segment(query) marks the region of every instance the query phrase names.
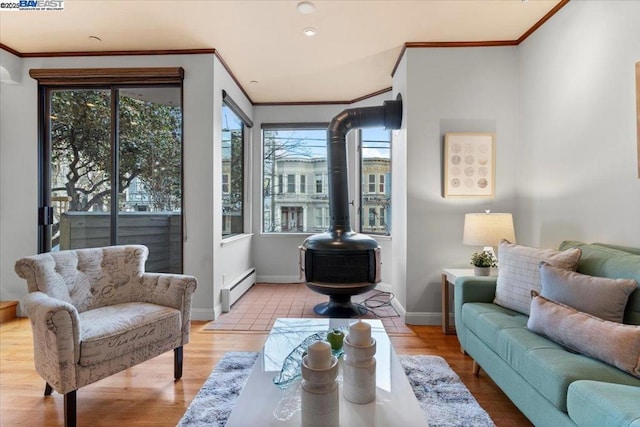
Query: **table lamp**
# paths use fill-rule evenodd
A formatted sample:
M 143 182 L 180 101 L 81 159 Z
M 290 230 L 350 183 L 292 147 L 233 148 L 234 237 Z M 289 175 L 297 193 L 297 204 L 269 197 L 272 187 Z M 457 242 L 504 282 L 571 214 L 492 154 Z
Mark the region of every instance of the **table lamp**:
M 496 256 L 493 248 L 498 246 L 501 240 L 505 239 L 512 243 L 515 243 L 515 235 L 512 214 L 508 213 L 491 213 L 488 209 L 483 213 L 475 213 L 465 214 L 463 241 L 464 245 L 483 246 L 485 251 L 490 252 L 494 257 Z

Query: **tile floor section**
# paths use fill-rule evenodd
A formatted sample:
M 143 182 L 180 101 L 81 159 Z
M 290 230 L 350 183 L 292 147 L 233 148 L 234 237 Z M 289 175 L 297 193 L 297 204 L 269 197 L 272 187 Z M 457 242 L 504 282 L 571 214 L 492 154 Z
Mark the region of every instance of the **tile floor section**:
M 231 312 L 223 314 L 204 328 L 205 330 L 228 331 L 269 331 L 277 318 L 309 318 L 322 317 L 315 314 L 313 308 L 316 304 L 328 301 L 328 297 L 311 291 L 303 283 L 285 284 L 279 284 L 257 283 L 248 291 L 231 307 Z M 386 304 L 391 297 L 387 294 L 373 290 L 366 293 L 352 297 L 352 301 L 367 304 L 371 311 L 361 318 L 380 318 L 388 334 L 407 334 L 414 335 L 413 331 L 405 324 L 390 304 Z

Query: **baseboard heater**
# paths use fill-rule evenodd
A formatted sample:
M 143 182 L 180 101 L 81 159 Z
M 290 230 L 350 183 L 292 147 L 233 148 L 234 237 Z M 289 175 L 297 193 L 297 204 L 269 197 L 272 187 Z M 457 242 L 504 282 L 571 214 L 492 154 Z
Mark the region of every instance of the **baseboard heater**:
M 255 268 L 252 268 L 239 275 L 238 278 L 223 286 L 221 293 L 221 300 L 222 312 L 229 312 L 232 304 L 234 304 L 256 281 L 256 277 Z

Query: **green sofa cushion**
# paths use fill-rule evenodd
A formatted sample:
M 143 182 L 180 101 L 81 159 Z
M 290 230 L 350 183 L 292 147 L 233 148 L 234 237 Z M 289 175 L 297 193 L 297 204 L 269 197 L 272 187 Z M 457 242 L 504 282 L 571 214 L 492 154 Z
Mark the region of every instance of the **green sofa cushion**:
M 569 386 L 567 402 L 568 412 L 575 423 L 583 427 L 599 427 L 603 426 L 640 427 L 640 387 L 590 381 L 576 381 Z
M 489 346 L 495 350 L 497 341 L 498 333 L 505 328 L 516 328 L 521 329 L 526 327 L 528 317 L 524 315 L 492 303 L 470 303 L 462 305 L 462 320 L 469 329 Z
M 579 354 L 572 353 L 559 345 L 526 329 L 526 324 L 528 317 L 494 304 L 482 303 L 467 303 L 462 306 L 462 318 L 465 324 L 471 331 L 496 352 L 498 356 L 515 369 L 527 382 L 544 396 L 556 407 L 562 411 L 567 412 L 567 389 L 574 380 L 586 379 L 640 386 L 640 381 L 612 366 Z
M 640 388 L 640 381 L 618 369 L 597 360 L 559 348 L 554 349 L 549 348 L 545 349 L 536 349 L 520 354 L 522 367 L 519 372 L 532 386 L 538 390 L 555 406 L 561 410 L 567 412 L 567 389 L 572 382 L 583 379 L 633 385 Z
M 638 287 L 629 297 L 623 322 L 629 324 L 633 324 L 640 325 L 640 256 L 633 249 L 621 250 L 622 247 L 612 247 L 601 244 L 591 244 L 575 241 L 563 241 L 560 246 L 560 250 L 565 250 L 571 248 L 579 248 L 583 251 L 578 264 L 577 271 L 583 274 L 600 277 L 634 279 L 638 283 Z

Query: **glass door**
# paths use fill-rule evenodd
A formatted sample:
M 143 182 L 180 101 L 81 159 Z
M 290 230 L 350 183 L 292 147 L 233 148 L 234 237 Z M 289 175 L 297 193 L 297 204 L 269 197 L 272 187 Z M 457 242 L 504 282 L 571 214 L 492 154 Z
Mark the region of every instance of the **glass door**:
M 153 87 L 149 88 L 121 88 L 118 95 L 118 187 L 117 244 L 132 244 L 141 243 L 147 246 L 150 252 L 146 267 L 151 272 L 182 272 L 182 127 L 181 90 L 175 87 Z
M 41 148 L 41 182 L 39 222 L 41 252 L 125 244 L 145 244 L 150 252 L 146 267 L 150 272 L 182 272 L 182 123 L 181 88 L 177 86 L 158 87 L 114 87 L 94 89 L 77 88 L 45 90 L 44 138 Z
M 41 226 L 45 236 L 44 251 L 103 246 L 111 244 L 111 227 L 109 215 L 111 210 L 111 172 L 112 168 L 111 137 L 111 91 L 107 89 L 92 90 L 76 89 L 74 90 L 53 90 L 49 92 L 48 143 L 50 164 L 42 166 L 49 166 L 50 172 L 42 175 L 47 181 L 50 199 L 41 210 Z

